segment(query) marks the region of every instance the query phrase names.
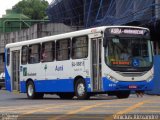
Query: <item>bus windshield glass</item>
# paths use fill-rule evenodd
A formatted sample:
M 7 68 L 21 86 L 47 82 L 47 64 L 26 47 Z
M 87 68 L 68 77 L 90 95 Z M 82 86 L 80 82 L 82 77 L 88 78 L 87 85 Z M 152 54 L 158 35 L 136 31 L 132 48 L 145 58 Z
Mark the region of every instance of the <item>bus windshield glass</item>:
M 107 44 L 105 47 L 105 60 L 107 65 L 112 68 L 120 68 L 121 70 L 125 70 L 126 68 L 130 69 L 132 68 L 137 70 L 141 68 L 151 68 L 153 60 L 152 55 L 151 45 L 151 41 L 145 38 L 131 37 L 116 37 L 116 36 L 107 39 Z M 122 69 L 123 68 L 125 69 Z

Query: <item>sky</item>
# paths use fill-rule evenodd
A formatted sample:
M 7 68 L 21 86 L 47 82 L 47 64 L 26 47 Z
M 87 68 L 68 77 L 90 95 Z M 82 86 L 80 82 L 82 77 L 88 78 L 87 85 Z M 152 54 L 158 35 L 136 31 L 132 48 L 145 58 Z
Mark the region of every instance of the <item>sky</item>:
M 3 15 L 7 12 L 4 12 L 8 9 L 11 9 L 12 7 L 13 6 L 20 1 L 22 0 L 0 0 L 0 19 L 2 16 Z M 53 0 L 47 0 L 49 3 L 49 5 L 52 1 Z

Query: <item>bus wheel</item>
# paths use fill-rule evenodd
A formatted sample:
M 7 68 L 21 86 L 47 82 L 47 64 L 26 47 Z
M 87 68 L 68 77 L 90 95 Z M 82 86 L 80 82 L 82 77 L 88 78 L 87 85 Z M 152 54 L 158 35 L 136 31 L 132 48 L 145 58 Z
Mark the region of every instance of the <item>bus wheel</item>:
M 43 93 L 36 93 L 35 90 L 34 83 L 31 81 L 30 80 L 27 84 L 27 97 L 30 99 L 42 99 L 44 95 Z
M 81 77 L 80 80 L 79 78 L 75 84 L 75 93 L 78 99 L 80 100 L 89 99 L 89 97 L 90 97 L 87 93 L 85 82 Z
M 61 99 L 72 99 L 74 96 L 74 94 L 72 93 L 60 93 L 58 94 Z
M 116 96 L 118 96 L 116 97 L 120 99 L 127 98 L 128 98 L 130 94 L 130 91 L 120 91 L 118 92 L 117 92 Z

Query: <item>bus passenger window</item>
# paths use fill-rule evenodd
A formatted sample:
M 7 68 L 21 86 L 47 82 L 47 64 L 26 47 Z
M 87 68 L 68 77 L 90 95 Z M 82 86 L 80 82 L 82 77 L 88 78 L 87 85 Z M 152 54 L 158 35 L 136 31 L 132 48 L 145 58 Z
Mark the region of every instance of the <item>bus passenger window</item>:
M 63 40 L 58 40 L 56 43 L 56 60 L 58 61 L 65 60 L 69 60 L 70 56 L 70 39 L 65 39 Z
M 86 58 L 88 55 L 88 37 L 86 36 L 83 36 L 79 37 L 73 38 L 72 43 L 72 58 L 75 59 Z
M 35 44 L 37 45 L 30 45 L 29 48 L 29 62 L 30 64 L 39 63 L 40 61 L 40 44 Z
M 43 62 L 50 62 L 54 60 L 55 58 L 55 43 L 53 42 L 45 42 L 47 43 L 43 43 L 42 46 L 41 60 Z
M 22 49 L 21 62 L 21 64 L 24 64 L 22 65 L 27 64 L 28 60 L 28 47 L 27 46 L 23 46 Z

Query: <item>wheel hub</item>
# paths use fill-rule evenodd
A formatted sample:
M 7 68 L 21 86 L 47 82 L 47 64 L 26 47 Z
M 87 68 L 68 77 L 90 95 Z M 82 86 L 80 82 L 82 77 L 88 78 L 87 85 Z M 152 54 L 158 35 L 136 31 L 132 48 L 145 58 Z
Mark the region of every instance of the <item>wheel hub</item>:
M 31 96 L 33 95 L 33 87 L 34 86 L 30 85 L 28 87 L 28 95 Z
M 85 89 L 84 84 L 80 83 L 82 84 L 78 84 L 77 91 L 79 96 L 81 96 L 85 93 Z

